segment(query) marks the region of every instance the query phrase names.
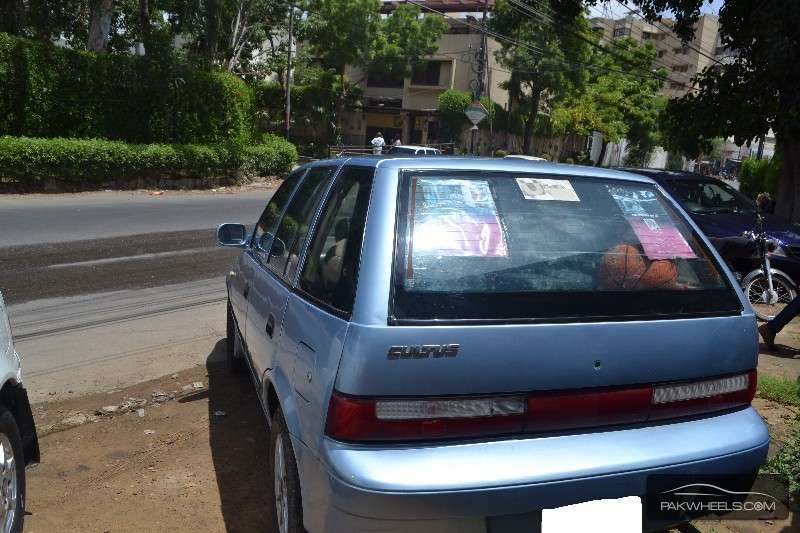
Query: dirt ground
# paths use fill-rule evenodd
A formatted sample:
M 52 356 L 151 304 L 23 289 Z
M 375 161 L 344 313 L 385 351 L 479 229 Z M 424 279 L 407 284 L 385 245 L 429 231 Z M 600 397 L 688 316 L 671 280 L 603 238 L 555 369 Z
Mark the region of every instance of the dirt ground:
M 121 390 L 35 406 L 34 411 L 39 429 L 42 463 L 28 471 L 28 505 L 25 527 L 26 533 L 211 532 L 268 532 L 265 499 L 267 432 L 253 389 L 246 375 L 232 375 L 223 364 L 215 362 Z M 135 405 L 125 414 L 94 415 L 105 406 L 124 405 L 126 401 Z M 153 403 L 153 391 L 176 396 L 162 403 Z M 139 408 L 130 398 L 148 401 Z M 83 421 L 82 414 L 90 420 L 74 427 L 68 425 Z M 223 351 L 224 344 L 220 340 L 214 351 Z M 143 417 L 136 409 L 144 409 Z
M 207 364 L 120 390 L 36 405 L 34 409 L 40 436 L 42 463 L 28 471 L 28 513 L 25 524 L 26 533 L 74 532 L 89 533 L 153 532 L 232 533 L 268 532 L 264 486 L 267 481 L 267 431 L 251 384 L 245 374 L 231 374 L 220 361 L 224 343 L 217 342 Z M 786 521 L 778 523 L 708 522 L 681 531 L 721 532 L 784 532 L 800 530 Z M 766 419 L 776 440 L 785 438 L 790 423 L 798 416 L 798 411 L 758 398 L 754 405 Z

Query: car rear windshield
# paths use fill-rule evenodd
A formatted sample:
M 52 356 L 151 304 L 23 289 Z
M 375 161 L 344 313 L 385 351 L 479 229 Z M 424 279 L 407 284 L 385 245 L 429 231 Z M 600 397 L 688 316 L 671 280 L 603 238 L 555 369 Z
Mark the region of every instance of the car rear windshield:
M 410 171 L 402 173 L 390 318 L 393 323 L 484 321 L 533 321 L 661 318 L 741 313 L 740 301 L 703 244 L 652 184 L 629 181 L 516 173 Z

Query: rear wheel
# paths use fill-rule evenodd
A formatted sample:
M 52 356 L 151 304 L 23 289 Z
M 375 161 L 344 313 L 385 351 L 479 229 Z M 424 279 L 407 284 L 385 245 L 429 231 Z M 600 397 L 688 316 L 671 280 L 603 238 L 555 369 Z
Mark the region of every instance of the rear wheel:
M 762 274 L 758 274 L 744 283 L 744 290 L 758 319 L 762 321 L 770 321 L 796 297 L 796 291 L 793 284 L 783 276 L 774 273 L 772 277 L 774 294 L 769 294 L 767 277 Z
M 296 463 L 288 431 L 281 412 L 277 410 L 271 427 L 270 442 L 270 471 L 272 479 L 268 486 L 271 490 L 270 501 L 272 508 L 271 516 L 272 530 L 277 533 L 300 533 L 304 532 L 303 525 L 300 486 Z
M 22 442 L 17 424 L 12 414 L 0 405 L 0 533 L 20 533 L 23 529 L 26 482 Z

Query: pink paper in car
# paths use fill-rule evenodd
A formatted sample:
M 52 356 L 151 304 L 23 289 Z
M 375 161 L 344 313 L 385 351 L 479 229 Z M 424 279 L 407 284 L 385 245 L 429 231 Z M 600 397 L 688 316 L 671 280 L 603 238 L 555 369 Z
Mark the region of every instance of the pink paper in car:
M 431 180 L 419 179 L 416 184 L 417 201 L 414 216 L 413 241 L 413 253 L 446 256 L 477 257 L 506 257 L 508 252 L 505 234 L 501 224 L 488 182 L 484 180 L 445 179 Z
M 682 258 L 691 259 L 697 256 L 674 224 L 670 221 L 662 219 L 631 217 L 626 217 L 643 248 L 645 255 L 651 260 Z

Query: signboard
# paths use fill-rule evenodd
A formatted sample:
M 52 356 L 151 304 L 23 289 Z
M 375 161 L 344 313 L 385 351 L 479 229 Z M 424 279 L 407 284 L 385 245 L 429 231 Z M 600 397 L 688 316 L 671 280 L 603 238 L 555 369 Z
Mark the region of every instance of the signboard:
M 488 112 L 479 100 L 475 100 L 470 106 L 465 109 L 465 114 L 470 121 L 475 125 L 479 124 L 483 120 L 488 116 Z

